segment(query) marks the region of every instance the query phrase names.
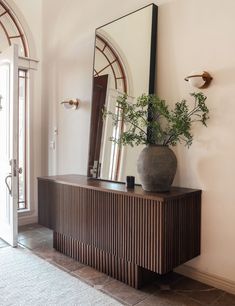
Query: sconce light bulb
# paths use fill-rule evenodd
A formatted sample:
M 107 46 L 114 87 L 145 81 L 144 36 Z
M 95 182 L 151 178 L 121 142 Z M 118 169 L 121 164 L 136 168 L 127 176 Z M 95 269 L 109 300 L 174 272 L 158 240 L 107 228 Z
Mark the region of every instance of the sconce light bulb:
M 197 77 L 190 78 L 189 81 L 190 85 L 193 87 L 197 88 L 201 88 L 205 83 L 205 82 L 201 76 L 197 76 Z M 196 74 L 195 72 L 194 74 Z
M 185 78 L 185 81 L 188 81 L 191 86 L 200 89 L 207 88 L 209 85 L 212 79 L 211 75 L 207 72 L 206 71 L 200 72 L 202 71 L 198 72 L 193 71 L 190 75 Z

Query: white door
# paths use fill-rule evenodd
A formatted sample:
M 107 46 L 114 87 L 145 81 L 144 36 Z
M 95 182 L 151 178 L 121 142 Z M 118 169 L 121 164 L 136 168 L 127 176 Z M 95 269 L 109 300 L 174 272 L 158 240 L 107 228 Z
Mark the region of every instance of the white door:
M 12 246 L 17 246 L 18 226 L 18 219 L 17 215 L 18 203 L 18 162 L 17 158 L 18 152 L 18 47 L 14 45 L 0 54 L 0 97 L 1 101 L 0 110 L 0 238 L 4 240 Z

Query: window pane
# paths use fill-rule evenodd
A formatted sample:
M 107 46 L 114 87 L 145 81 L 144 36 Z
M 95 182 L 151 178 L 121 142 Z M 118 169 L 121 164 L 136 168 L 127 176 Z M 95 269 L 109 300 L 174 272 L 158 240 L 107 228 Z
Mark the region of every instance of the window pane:
M 27 208 L 26 203 L 26 148 L 26 139 L 25 135 L 26 133 L 25 129 L 26 123 L 25 125 L 26 116 L 25 118 L 26 110 L 26 72 L 20 69 L 19 74 L 19 131 L 18 148 L 18 152 L 19 168 L 21 168 L 23 172 L 19 174 L 19 203 L 18 207 L 19 209 L 23 209 Z

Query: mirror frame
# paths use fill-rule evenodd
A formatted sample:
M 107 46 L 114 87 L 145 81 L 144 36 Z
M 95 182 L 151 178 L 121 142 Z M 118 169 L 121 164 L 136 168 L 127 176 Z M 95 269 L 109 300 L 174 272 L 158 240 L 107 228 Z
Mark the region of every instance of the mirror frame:
M 94 105 L 93 107 L 94 91 L 94 72 L 95 58 L 96 44 L 96 40 L 97 30 L 98 30 L 110 24 L 128 16 L 139 11 L 148 7 L 152 6 L 152 11 L 151 32 L 151 36 L 150 55 L 149 78 L 149 85 L 148 94 L 154 94 L 156 88 L 155 84 L 156 78 L 156 67 L 157 45 L 157 38 L 158 10 L 158 6 L 152 3 L 129 13 L 121 17 L 107 23 L 95 29 L 94 50 L 93 62 L 92 77 L 92 89 L 91 112 L 90 124 L 89 145 L 89 150 L 87 170 L 87 177 L 94 179 L 106 181 L 113 181 L 100 178 L 96 178 L 91 175 L 90 170 L 90 163 L 92 155 L 92 147 L 94 147 L 94 131 L 92 131 L 92 125 L 93 111 Z M 148 131 L 148 137 L 151 137 L 151 131 Z M 151 120 L 150 109 L 148 119 Z M 116 182 L 123 183 L 120 181 L 114 181 Z

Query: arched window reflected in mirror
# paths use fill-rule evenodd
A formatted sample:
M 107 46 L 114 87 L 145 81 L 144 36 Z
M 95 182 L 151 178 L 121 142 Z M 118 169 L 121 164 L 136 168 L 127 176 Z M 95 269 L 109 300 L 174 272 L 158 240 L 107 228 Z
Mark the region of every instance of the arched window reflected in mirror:
M 99 31 L 99 34 L 96 34 L 95 53 L 94 76 L 94 88 L 95 92 L 103 92 L 103 95 L 96 95 L 93 103 L 98 103 L 100 108 L 106 107 L 109 110 L 119 114 L 120 110 L 116 105 L 115 101 L 118 95 L 126 93 L 128 94 L 128 73 L 124 63 L 120 55 L 121 51 L 118 47 L 113 45 L 111 40 L 105 32 Z M 108 140 L 111 136 L 117 139 L 123 129 L 123 123 L 119 122 L 117 126 L 113 127 L 111 120 L 106 120 L 105 124 L 101 124 L 97 127 L 103 131 L 99 132 L 100 136 L 97 140 L 100 139 L 100 143 L 97 141 L 97 151 L 101 153 L 99 157 L 100 161 L 99 164 L 105 165 L 103 167 L 99 167 L 99 176 L 105 176 L 112 180 L 118 180 L 122 152 L 122 148 L 113 142 L 109 142 Z
M 99 34 L 96 34 L 96 38 L 95 49 L 96 47 L 95 57 L 96 59 L 94 69 L 94 77 L 97 77 L 103 75 L 109 74 L 111 77 L 110 81 L 113 83 L 110 87 L 114 88 L 122 93 L 127 93 L 127 78 L 124 66 L 122 62 L 121 56 L 118 55 L 118 51 L 114 49 L 114 48 L 108 40 L 107 38 L 103 37 Z

